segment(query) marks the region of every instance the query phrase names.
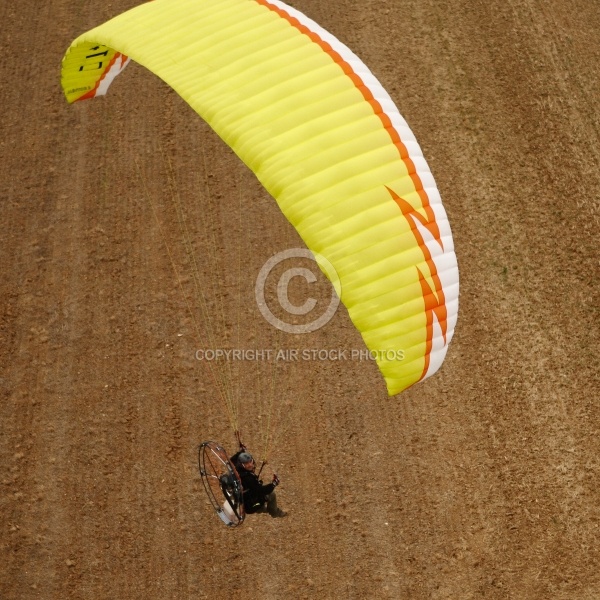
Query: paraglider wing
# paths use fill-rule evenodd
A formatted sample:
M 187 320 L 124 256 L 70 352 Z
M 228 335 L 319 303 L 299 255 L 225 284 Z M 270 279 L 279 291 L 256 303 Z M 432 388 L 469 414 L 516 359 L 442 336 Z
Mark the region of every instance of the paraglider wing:
M 434 373 L 442 363 L 456 323 L 458 307 L 458 271 L 449 224 L 436 185 L 413 135 L 389 96 L 365 65 L 343 44 L 301 13 L 276 0 L 157 0 L 137 7 L 76 38 L 63 61 L 62 83 L 67 99 L 71 102 L 104 94 L 110 83 L 132 57 L 171 85 L 255 173 L 310 249 L 332 263 L 341 282 L 342 300 L 368 348 L 374 353 L 391 395 Z

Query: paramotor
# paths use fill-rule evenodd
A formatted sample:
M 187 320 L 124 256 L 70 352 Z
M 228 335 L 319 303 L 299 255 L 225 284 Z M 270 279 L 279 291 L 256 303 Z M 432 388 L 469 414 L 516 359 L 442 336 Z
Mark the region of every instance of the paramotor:
M 212 441 L 202 442 L 199 448 L 199 470 L 206 492 L 213 507 L 222 522 L 229 527 L 236 527 L 242 524 L 245 518 L 243 500 L 242 485 L 236 469 L 230 461 L 224 448 Z

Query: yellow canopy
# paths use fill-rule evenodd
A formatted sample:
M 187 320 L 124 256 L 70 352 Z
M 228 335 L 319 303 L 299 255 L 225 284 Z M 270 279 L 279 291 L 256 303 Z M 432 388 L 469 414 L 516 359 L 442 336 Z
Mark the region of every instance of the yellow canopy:
M 72 43 L 63 61 L 62 84 L 69 103 L 103 94 L 130 58 L 148 68 L 175 89 L 255 173 L 310 249 L 328 259 L 339 276 L 343 302 L 385 378 L 390 396 L 435 372 L 442 363 L 456 323 L 458 307 L 458 272 L 449 225 L 436 185 L 414 137 L 390 98 L 365 65 L 343 44 L 304 15 L 276 0 L 156 0 L 139 6 L 83 34 Z

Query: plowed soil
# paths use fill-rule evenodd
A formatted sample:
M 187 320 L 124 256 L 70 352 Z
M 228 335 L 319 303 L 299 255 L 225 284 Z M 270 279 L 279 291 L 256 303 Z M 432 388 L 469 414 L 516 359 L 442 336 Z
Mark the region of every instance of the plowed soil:
M 104 98 L 68 106 L 60 91 L 60 61 L 72 38 L 136 4 L 135 0 L 1 2 L 0 279 L 0 599 L 242 599 L 599 599 L 600 591 L 599 231 L 600 227 L 600 12 L 594 0 L 293 0 L 293 5 L 345 42 L 367 63 L 388 91 L 418 138 L 437 182 L 452 226 L 461 276 L 459 323 L 444 366 L 434 377 L 390 399 L 374 363 L 365 359 L 214 362 L 195 360 L 197 348 L 364 349 L 344 309 L 314 334 L 280 336 L 260 315 L 254 299 L 254 281 L 262 264 L 277 252 L 302 245 L 276 205 L 241 162 L 170 88 L 139 65 L 131 64 Z M 207 503 L 197 471 L 197 447 L 204 439 L 217 439 L 233 452 L 236 442 L 212 375 L 217 372 L 240 403 L 240 429 L 249 448 L 259 454 L 265 429 L 278 434 L 264 472 L 281 476 L 278 498 L 290 515 L 283 520 L 255 514 L 238 530 L 225 529 Z M 313 290 L 297 282 L 290 292 L 300 304 Z M 274 420 L 267 428 L 265 400 L 274 400 Z M 196 306 L 201 297 L 207 302 L 207 318 Z M 328 293 L 321 275 L 315 289 Z

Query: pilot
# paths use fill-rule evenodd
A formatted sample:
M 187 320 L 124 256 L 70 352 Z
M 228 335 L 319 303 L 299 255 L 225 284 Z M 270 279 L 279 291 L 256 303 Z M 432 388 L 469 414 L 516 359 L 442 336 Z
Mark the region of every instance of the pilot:
M 243 502 L 246 514 L 261 513 L 267 512 L 273 518 L 286 517 L 288 513 L 278 508 L 276 494 L 274 490 L 280 482 L 278 476 L 274 473 L 271 483 L 265 485 L 256 474 L 256 464 L 252 455 L 244 448 L 229 459 L 236 468 L 241 480 L 243 491 Z

